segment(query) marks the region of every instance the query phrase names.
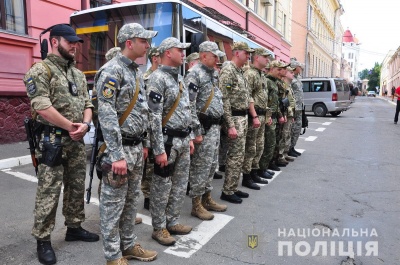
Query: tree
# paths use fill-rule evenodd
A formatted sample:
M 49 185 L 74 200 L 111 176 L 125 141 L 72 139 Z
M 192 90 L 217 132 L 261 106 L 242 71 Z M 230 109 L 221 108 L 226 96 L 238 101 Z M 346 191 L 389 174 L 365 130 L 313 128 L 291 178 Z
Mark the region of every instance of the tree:
M 367 69 L 362 70 L 360 73 L 359 71 L 359 76 L 360 80 L 362 80 L 366 79 L 369 73 L 369 70 Z
M 368 90 L 371 91 L 376 91 L 376 87 L 379 87 L 380 83 L 380 78 L 381 66 L 380 64 L 376 62 L 374 67 L 370 70 L 367 79 L 369 79 L 368 86 Z

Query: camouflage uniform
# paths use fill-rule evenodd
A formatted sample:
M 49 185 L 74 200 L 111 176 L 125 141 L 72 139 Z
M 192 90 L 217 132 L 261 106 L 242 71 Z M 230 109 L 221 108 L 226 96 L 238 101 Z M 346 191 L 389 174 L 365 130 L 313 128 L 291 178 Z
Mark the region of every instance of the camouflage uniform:
M 194 106 L 189 100 L 189 92 L 194 100 L 195 94 L 194 90 L 189 91 L 184 84 L 183 78 L 179 73 L 179 67 L 175 67 L 160 65 L 158 69 L 152 73 L 151 79 L 147 82 L 149 113 L 151 128 L 151 141 L 153 152 L 155 156 L 167 153 L 165 144 L 172 144 L 171 150 L 168 156 L 168 163 L 171 170 L 168 175 L 164 177 L 154 172 L 150 193 L 150 210 L 153 228 L 157 230 L 177 225 L 184 199 L 188 180 L 190 160 L 190 154 L 189 141 L 193 138 L 193 134 L 182 137 L 167 135 L 167 131 L 174 130 L 182 133 L 191 131 L 189 129 L 192 124 L 192 119 L 196 119 L 196 115 Z M 180 91 L 180 86 L 182 89 L 179 104 L 170 118 L 164 127 L 162 127 L 162 119 L 164 119 L 174 104 Z M 174 38 L 168 38 L 159 45 L 159 52 L 162 54 L 173 42 L 178 41 Z M 184 44 L 181 48 L 186 48 L 189 46 Z
M 285 124 L 280 124 L 278 123 L 275 130 L 276 142 L 275 150 L 273 158 L 274 162 L 280 158 L 282 158 L 283 154 L 283 150 L 284 148 L 282 143 L 281 142 L 283 135 L 283 130 L 284 126 L 287 122 L 283 123 Z M 277 82 L 278 92 L 278 97 L 279 101 L 280 101 L 287 97 L 287 88 L 285 83 L 281 79 L 277 79 L 276 84 Z M 282 116 L 284 116 L 288 117 L 288 109 L 283 112 L 281 109 Z
M 266 170 L 271 162 L 273 157 L 276 144 L 276 135 L 275 133 L 277 125 L 277 119 L 283 116 L 279 108 L 278 89 L 277 83 L 278 79 L 270 75 L 267 75 L 268 102 L 268 107 L 270 108 L 271 112 L 272 121 L 271 125 L 265 124 L 264 143 L 264 148 L 263 153 L 260 159 L 259 166 L 261 170 Z
M 143 140 L 145 148 L 150 145 L 149 141 L 144 137 L 147 132 L 148 120 L 148 109 L 142 74 L 137 64 L 119 52 L 115 57 L 100 68 L 95 78 L 96 88 L 98 92 L 99 116 L 99 121 L 107 147 L 101 162 L 103 173 L 100 201 L 100 223 L 103 240 L 103 246 L 106 260 L 110 261 L 121 258 L 122 252 L 133 247 L 137 238 L 134 231 L 137 204 L 139 197 L 139 184 L 142 178 L 143 166 Z M 133 37 L 146 38 L 152 38 L 158 33 L 151 31 L 138 32 L 142 27 L 134 23 L 123 25 L 118 34 L 118 41 L 121 43 Z M 127 166 L 127 175 L 116 175 L 111 169 L 111 163 L 125 159 Z M 136 89 L 139 89 L 137 101 L 121 127 L 118 121 L 128 107 L 134 96 Z
M 196 136 L 203 134 L 203 140 L 201 144 L 196 144 L 194 153 L 191 160 L 189 177 L 191 186 L 190 195 L 191 198 L 201 196 L 206 192 L 212 191 L 212 187 L 211 183 L 218 163 L 218 153 L 220 137 L 220 124 L 213 124 L 208 130 L 204 130 L 204 127 L 199 128 L 194 132 Z M 193 85 L 198 87 L 198 91 L 196 99 L 196 106 L 197 114 L 200 115 L 201 111 L 204 107 L 211 93 L 212 89 L 214 89 L 214 95 L 205 113 L 209 118 L 218 119 L 222 118 L 223 112 L 222 94 L 214 80 L 214 68 L 209 68 L 200 62 L 192 68 L 190 72 L 185 78 L 185 83 L 187 87 L 193 86 Z
M 86 169 L 86 154 L 83 139 L 79 141 L 73 141 L 68 134 L 63 135 L 61 141 L 63 146 L 62 161 L 62 165 L 51 167 L 41 163 L 38 169 L 38 184 L 36 196 L 32 234 L 37 240 L 50 240 L 50 235 L 54 228 L 58 202 L 62 186 L 64 183 L 63 204 L 63 208 L 62 212 L 65 217 L 65 224 L 69 227 L 74 228 L 78 228 L 85 219 L 84 206 L 84 200 Z M 71 63 L 65 59 L 53 54 L 49 54 L 43 62 L 49 67 L 51 73 L 48 73 L 46 67 L 41 63 L 34 64 L 24 77 L 24 82 L 27 88 L 28 95 L 33 110 L 44 110 L 52 106 L 63 116 L 71 122 L 80 123 L 83 121 L 83 113 L 86 108 L 93 108 L 88 95 L 86 79 L 83 73 L 75 67 L 75 63 Z M 70 91 L 68 82 L 75 82 L 77 90 L 76 96 Z M 36 120 L 46 125 L 54 126 L 39 115 Z M 40 159 L 42 155 L 41 151 L 36 150 L 36 156 Z M 51 141 L 54 141 L 54 134 L 50 134 Z
M 227 195 L 233 195 L 238 189 L 239 175 L 241 171 L 243 164 L 248 123 L 248 119 L 247 115 L 241 116 L 233 116 L 231 111 L 247 111 L 249 107 L 250 97 L 248 86 L 246 81 L 243 75 L 243 71 L 232 62 L 228 62 L 225 67 L 222 68 L 219 80 L 219 88 L 221 89 L 223 96 L 224 120 L 224 130 L 227 136 L 228 134 L 228 129 L 234 127 L 236 128 L 238 135 L 236 139 L 232 139 L 228 138 L 227 143 L 227 153 L 225 175 L 224 185 L 222 191 Z
M 282 136 L 280 144 L 280 149 L 284 155 L 285 156 L 287 156 L 288 150 L 289 152 L 291 137 L 291 132 L 293 121 L 295 110 L 295 101 L 292 90 L 290 84 L 288 84 L 284 83 L 285 87 L 287 90 L 287 96 L 289 100 L 288 114 L 287 118 L 287 122 L 283 125 L 282 132 Z
M 298 74 L 296 75 L 295 75 L 291 85 L 296 103 L 295 107 L 294 122 L 291 132 L 292 133 L 291 138 L 291 143 L 290 148 L 294 148 L 296 144 L 300 134 L 302 126 L 302 116 L 303 96 L 303 92 L 302 83 L 300 79 L 302 77 Z
M 252 169 L 259 169 L 259 161 L 264 149 L 264 136 L 266 120 L 268 120 L 271 116 L 271 112 L 268 108 L 268 91 L 266 86 L 267 82 L 266 78 L 262 71 L 258 69 L 251 65 L 251 68 L 246 71 L 244 75 L 249 85 L 249 90 L 253 100 L 254 100 L 254 106 L 256 110 L 258 118 L 261 124 L 259 128 L 253 128 L 249 121 L 249 127 L 247 132 L 246 141 L 245 155 L 244 159 L 242 172 L 245 174 L 249 174 Z M 263 111 L 263 114 L 258 113 Z

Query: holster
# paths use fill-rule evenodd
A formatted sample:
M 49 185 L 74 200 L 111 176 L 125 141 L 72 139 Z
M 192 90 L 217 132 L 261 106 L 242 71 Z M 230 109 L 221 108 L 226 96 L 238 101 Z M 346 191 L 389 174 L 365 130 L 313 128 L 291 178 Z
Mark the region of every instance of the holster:
M 107 163 L 103 163 L 101 167 L 102 175 L 103 173 L 103 177 L 102 179 L 104 183 L 109 185 L 114 188 L 119 188 L 123 185 L 128 181 L 128 175 L 119 175 L 112 172 L 112 165 Z
M 48 141 L 44 141 L 43 143 L 42 156 L 39 162 L 44 164 L 50 167 L 53 167 L 61 165 L 62 161 L 62 145 L 60 144 L 52 143 Z
M 170 163 L 162 168 L 161 168 L 159 164 L 155 163 L 154 164 L 154 173 L 162 177 L 166 178 L 171 176 L 173 172 L 175 164 L 175 161 Z M 168 135 L 167 138 L 168 136 L 166 143 L 164 144 L 165 150 L 167 156 L 167 160 L 170 158 L 171 150 L 173 146 L 173 136 Z

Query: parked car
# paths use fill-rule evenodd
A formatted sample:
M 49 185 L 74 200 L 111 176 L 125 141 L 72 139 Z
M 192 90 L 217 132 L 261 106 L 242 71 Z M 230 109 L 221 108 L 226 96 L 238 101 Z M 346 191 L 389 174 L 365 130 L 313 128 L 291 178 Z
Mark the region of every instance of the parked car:
M 375 91 L 368 91 L 367 96 L 370 97 L 376 97 L 376 95 Z
M 315 77 L 311 78 L 304 78 L 301 80 L 303 85 L 305 112 L 314 112 L 315 116 L 324 117 L 328 113 L 333 116 L 337 116 L 350 108 L 350 89 L 348 83 L 344 79 L 338 78 L 328 78 Z

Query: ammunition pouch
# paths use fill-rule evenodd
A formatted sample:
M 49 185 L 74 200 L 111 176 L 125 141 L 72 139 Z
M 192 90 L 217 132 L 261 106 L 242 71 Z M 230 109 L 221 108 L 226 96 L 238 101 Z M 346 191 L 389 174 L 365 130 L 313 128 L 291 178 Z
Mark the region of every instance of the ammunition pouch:
M 288 98 L 283 98 L 279 100 L 279 106 L 282 113 L 283 113 L 287 111 L 290 104 L 290 102 L 289 102 Z
M 112 172 L 112 165 L 107 163 L 103 163 L 101 167 L 101 170 L 103 175 L 102 179 L 104 183 L 109 185 L 114 188 L 119 188 L 126 183 L 127 183 L 128 179 L 128 175 L 127 174 L 123 175 L 119 175 Z
M 52 143 L 48 141 L 44 141 L 43 144 L 42 152 L 42 156 L 39 160 L 39 162 L 44 164 L 50 167 L 53 167 L 61 165 L 62 161 L 62 144 Z
M 161 168 L 159 164 L 155 163 L 154 164 L 154 173 L 162 177 L 166 178 L 171 176 L 173 172 L 175 164 L 175 160 L 174 162 L 168 164 L 168 165 Z M 171 150 L 173 146 L 173 136 L 168 136 L 166 143 L 164 144 L 165 150 L 167 156 L 167 160 L 169 159 L 171 154 Z
M 222 116 L 219 118 L 215 118 L 205 114 L 201 112 L 198 116 L 201 124 L 206 132 L 213 126 L 211 125 L 221 125 L 223 121 L 223 116 Z

